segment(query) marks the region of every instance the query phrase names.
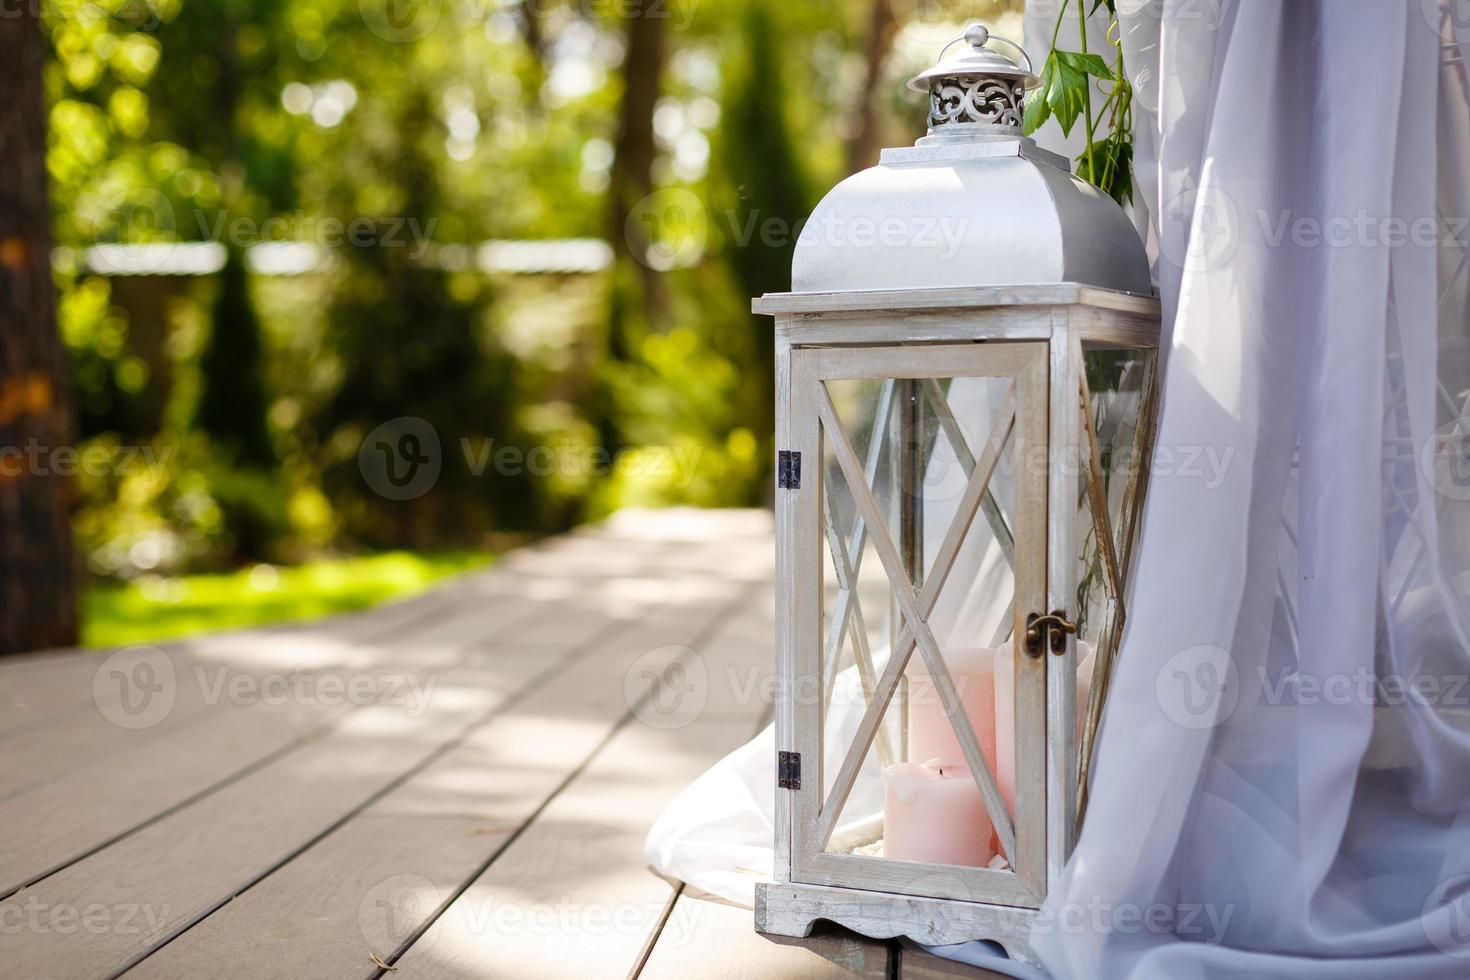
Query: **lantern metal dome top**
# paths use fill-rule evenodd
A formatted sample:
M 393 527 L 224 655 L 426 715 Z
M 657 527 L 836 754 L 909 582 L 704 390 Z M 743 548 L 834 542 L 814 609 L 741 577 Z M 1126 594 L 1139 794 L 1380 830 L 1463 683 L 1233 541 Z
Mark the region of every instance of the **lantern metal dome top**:
M 1107 195 L 1071 174 L 1069 160 L 1041 148 L 1022 134 L 1025 95 L 1041 83 L 1021 47 L 974 24 L 942 50 L 937 65 L 911 79 L 908 87 L 929 93 L 929 131 L 911 147 L 883 149 L 879 165 L 848 177 L 829 192 L 813 212 L 797 242 L 793 264 L 793 292 L 833 292 L 1060 283 L 1079 283 L 1146 295 L 1152 291 L 1149 265 L 1141 238 L 1123 209 Z M 1016 49 L 1023 65 L 990 48 L 992 42 L 1005 42 Z
M 928 91 L 930 80 L 938 78 L 978 78 L 985 77 L 1020 79 L 1027 90 L 1039 87 L 1042 79 L 1036 75 L 1030 57 L 1017 42 L 999 35 L 994 35 L 981 23 L 970 24 L 963 35 L 951 41 L 942 49 L 939 62 L 909 81 L 907 86 L 916 91 Z M 1026 64 L 1024 68 L 1008 57 L 987 47 L 990 41 L 999 41 L 1011 46 Z M 950 56 L 949 50 L 962 41 L 968 46 Z
M 1020 135 L 1025 92 L 1039 87 L 1041 83 L 1024 48 L 1010 39 L 991 34 L 983 24 L 972 23 L 962 35 L 949 42 L 941 51 L 938 63 L 910 80 L 907 87 L 930 95 L 930 133 L 945 126 L 965 126 L 970 136 Z M 993 41 L 1009 45 L 1025 63 L 1025 67 L 986 45 Z M 950 53 L 962 41 L 962 46 Z

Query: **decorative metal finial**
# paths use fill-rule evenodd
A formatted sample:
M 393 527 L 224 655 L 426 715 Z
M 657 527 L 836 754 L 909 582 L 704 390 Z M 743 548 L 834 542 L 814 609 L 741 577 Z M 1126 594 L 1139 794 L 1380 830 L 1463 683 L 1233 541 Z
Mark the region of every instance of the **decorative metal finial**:
M 1024 49 L 1014 41 L 991 33 L 984 25 L 972 22 L 961 36 L 948 43 L 942 51 L 938 63 L 909 82 L 909 87 L 917 91 L 927 91 L 930 97 L 929 132 L 931 137 L 1013 137 L 1020 136 L 1026 90 L 1038 87 L 1040 82 Z M 1025 63 L 1024 68 L 1009 58 L 986 47 L 990 41 L 999 41 L 1011 46 Z M 965 48 L 951 56 L 948 51 L 961 41 L 967 42 Z

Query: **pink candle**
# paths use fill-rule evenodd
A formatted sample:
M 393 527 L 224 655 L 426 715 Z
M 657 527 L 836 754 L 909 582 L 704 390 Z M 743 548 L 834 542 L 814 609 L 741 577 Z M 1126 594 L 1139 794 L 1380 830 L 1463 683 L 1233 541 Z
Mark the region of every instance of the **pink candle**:
M 924 763 L 896 763 L 884 769 L 884 857 L 899 860 L 970 866 L 986 866 L 994 855 L 991 846 L 992 826 L 977 785 L 965 765 L 934 759 Z
M 908 759 L 918 761 L 933 759 L 964 760 L 960 743 L 927 667 L 917 653 L 908 670 L 910 686 L 908 702 Z M 944 658 L 964 711 L 970 721 L 983 754 L 994 771 L 996 763 L 995 685 L 996 681 L 994 652 L 987 648 L 963 648 L 944 651 Z
M 997 776 L 1002 795 L 1013 817 L 1015 812 L 1016 755 L 1015 750 L 1015 681 L 1013 645 L 1006 645 L 996 651 L 994 681 L 995 750 L 997 758 Z M 1079 730 L 1084 718 L 1093 676 L 1094 657 L 1091 645 L 1077 640 L 1077 654 L 1079 661 L 1077 676 L 1077 722 Z
M 1005 644 L 998 648 L 995 655 L 994 711 L 996 731 L 997 775 L 1000 791 L 1010 813 L 1014 818 L 1015 808 L 1016 753 L 1015 746 L 1015 677 L 1014 644 Z

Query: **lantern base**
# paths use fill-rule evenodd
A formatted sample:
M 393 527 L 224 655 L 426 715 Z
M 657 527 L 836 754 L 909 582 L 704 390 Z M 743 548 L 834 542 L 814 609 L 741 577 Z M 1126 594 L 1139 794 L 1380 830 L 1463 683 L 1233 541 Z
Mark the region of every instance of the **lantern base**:
M 809 937 L 817 920 L 828 921 L 873 939 L 887 939 L 903 936 L 924 945 L 947 945 L 976 940 L 990 940 L 1002 946 L 1011 958 L 1039 967 L 1027 940 L 1036 910 L 943 899 L 927 898 L 831 886 L 784 882 L 757 883 L 755 894 L 755 927 L 761 933 L 799 938 Z

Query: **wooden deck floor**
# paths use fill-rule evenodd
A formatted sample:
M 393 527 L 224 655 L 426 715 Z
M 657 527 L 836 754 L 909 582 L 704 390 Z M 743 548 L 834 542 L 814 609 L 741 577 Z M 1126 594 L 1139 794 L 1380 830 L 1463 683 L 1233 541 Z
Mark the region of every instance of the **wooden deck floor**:
M 766 684 L 772 666 L 771 525 L 764 512 L 636 512 L 511 555 L 492 568 L 406 602 L 310 625 L 232 633 L 123 652 L 65 652 L 0 662 L 0 950 L 0 975 L 31 978 L 407 978 L 977 977 L 940 961 L 836 931 L 796 943 L 754 934 L 749 911 L 688 895 L 644 867 L 640 842 L 657 811 L 688 781 L 767 722 Z

